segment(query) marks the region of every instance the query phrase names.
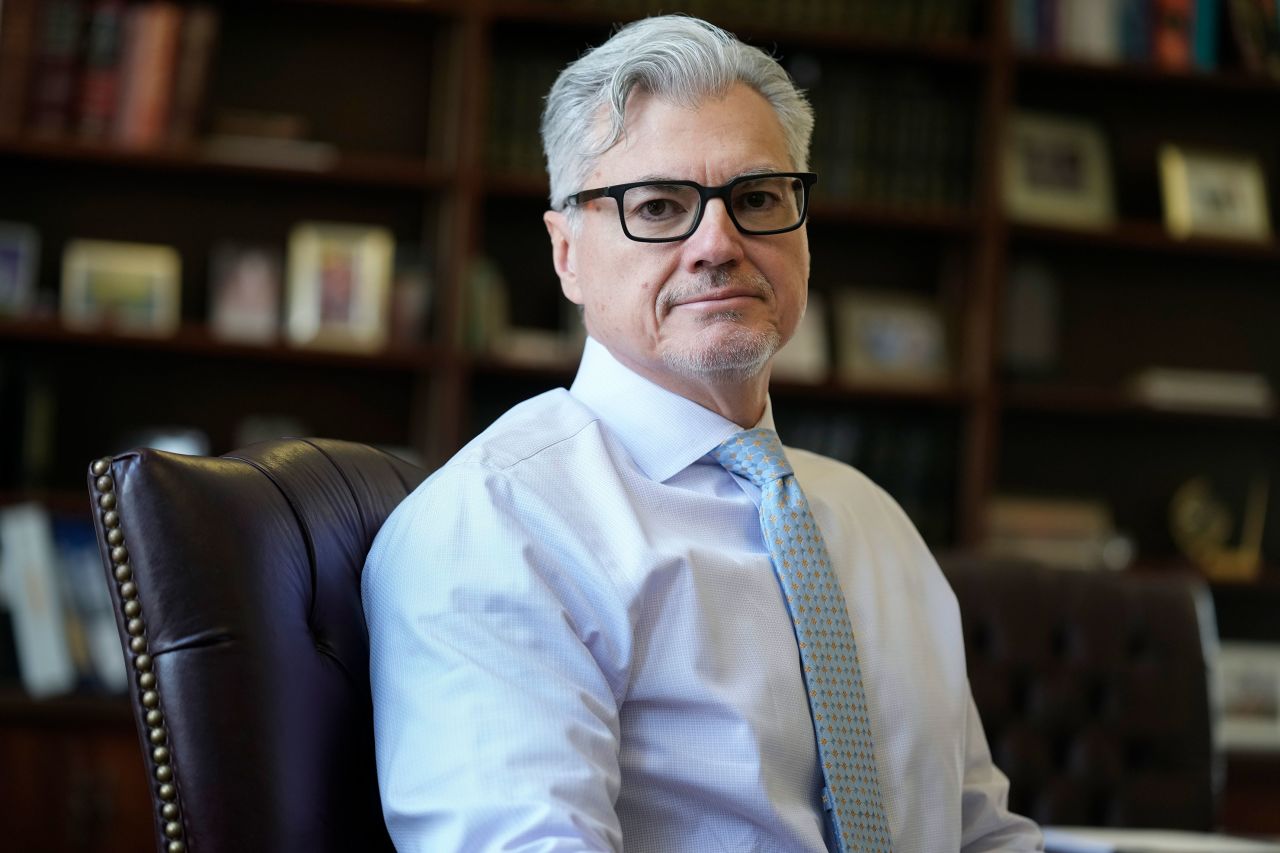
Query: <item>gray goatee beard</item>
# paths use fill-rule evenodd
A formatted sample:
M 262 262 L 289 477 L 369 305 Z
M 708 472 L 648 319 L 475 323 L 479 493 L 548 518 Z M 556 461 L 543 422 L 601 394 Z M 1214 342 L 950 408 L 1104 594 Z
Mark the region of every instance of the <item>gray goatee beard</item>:
M 777 329 L 757 330 L 740 325 L 741 311 L 727 310 L 706 315 L 702 320 L 703 325 L 732 324 L 732 328 L 723 330 L 714 343 L 701 344 L 694 342 L 679 349 L 665 348 L 661 354 L 664 364 L 675 373 L 689 379 L 715 379 L 723 381 L 745 381 L 758 375 L 781 346 L 781 338 Z M 697 280 L 678 286 L 673 286 L 661 294 L 659 301 L 660 310 L 665 315 L 677 304 L 724 287 L 730 283 L 748 289 L 765 299 L 772 298 L 772 287 L 766 279 L 758 274 L 733 276 L 727 269 L 716 268 Z

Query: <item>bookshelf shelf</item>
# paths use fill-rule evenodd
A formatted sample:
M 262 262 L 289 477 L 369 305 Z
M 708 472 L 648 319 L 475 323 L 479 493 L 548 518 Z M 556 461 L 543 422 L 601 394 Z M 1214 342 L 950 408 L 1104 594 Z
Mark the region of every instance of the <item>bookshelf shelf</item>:
M 1233 93 L 1249 97 L 1272 97 L 1280 99 L 1280 80 L 1263 75 L 1236 71 L 1178 71 L 1131 63 L 1113 63 L 1085 61 L 1057 56 L 1036 54 L 1019 54 L 1016 59 L 1016 71 L 1021 75 L 1040 77 L 1057 77 L 1113 85 L 1160 88 L 1181 92 L 1193 91 L 1211 94 Z
M 986 43 L 970 39 L 929 37 L 911 38 L 850 29 L 833 29 L 789 23 L 780 5 L 768 9 L 763 16 L 747 16 L 730 6 L 726 14 L 703 11 L 709 19 L 732 30 L 745 40 L 760 43 L 800 44 L 808 48 L 837 50 L 862 57 L 980 67 L 990 60 L 990 49 Z M 619 11 L 608 3 L 584 4 L 549 2 L 545 0 L 493 0 L 487 13 L 497 22 L 554 23 L 568 25 L 610 27 L 619 20 Z M 678 9 L 655 5 L 653 9 L 623 16 L 628 18 Z
M 938 385 L 915 385 L 864 382 L 853 382 L 833 378 L 823 382 L 813 383 L 782 379 L 771 382 L 771 390 L 773 394 L 795 400 L 824 401 L 845 401 L 871 403 L 920 405 L 944 408 L 960 407 L 972 401 L 972 393 L 957 384 L 949 383 Z
M 1157 407 L 1132 398 L 1120 390 L 1092 387 L 1042 387 L 1013 385 L 1007 389 L 1002 400 L 1004 410 L 1010 413 L 1150 420 L 1155 422 L 1217 425 L 1252 428 L 1280 432 L 1280 415 L 1237 413 L 1227 411 L 1197 410 Z
M 23 692 L 15 689 L 2 689 L 0 693 L 0 721 L 7 723 L 19 722 L 32 725 L 63 726 L 68 723 L 119 726 L 123 732 L 133 733 L 132 713 L 127 697 L 121 695 L 103 694 L 99 695 L 79 694 L 55 697 L 35 701 Z
M 299 11 L 305 11 L 305 7 L 332 7 L 381 11 L 411 14 L 442 15 L 454 15 L 459 13 L 464 5 L 462 0 L 275 0 L 279 4 L 300 7 Z
M 913 207 L 905 204 L 890 206 L 819 197 L 812 201 L 810 210 L 811 222 L 816 225 L 837 224 L 862 225 L 910 231 L 935 232 L 960 235 L 973 232 L 978 224 L 978 217 L 971 211 L 941 207 Z
M 85 165 L 220 176 L 228 175 L 292 182 L 308 182 L 357 187 L 383 187 L 416 191 L 442 189 L 453 183 L 450 171 L 442 165 L 393 156 L 347 153 L 337 154 L 331 163 L 313 168 L 272 165 L 247 161 L 235 162 L 206 154 L 197 148 L 145 150 L 133 150 L 116 146 L 90 144 L 71 140 L 8 137 L 0 140 L 0 156 L 53 163 L 81 163 Z
M 1191 256 L 1228 261 L 1246 261 L 1280 265 L 1280 243 L 1273 241 L 1267 243 L 1204 238 L 1177 239 L 1169 235 L 1159 223 L 1123 222 L 1110 228 L 1092 230 L 1014 223 L 1010 226 L 1010 236 L 1018 242 L 1129 251 L 1135 250 L 1150 256 Z
M 36 503 L 46 508 L 51 514 L 69 516 L 87 516 L 91 509 L 91 498 L 87 490 L 66 490 L 35 489 L 31 490 L 10 490 L 0 491 L 0 508 L 23 503 Z M 85 459 L 86 467 L 89 461 Z
M 506 174 L 490 171 L 483 176 L 483 192 L 487 195 L 498 197 L 547 198 L 549 191 L 549 185 L 545 176 Z
M 427 371 L 448 360 L 441 348 L 426 345 L 409 348 L 390 348 L 369 354 L 292 346 L 282 343 L 258 345 L 227 342 L 214 337 L 203 324 L 184 324 L 173 336 L 157 337 L 118 334 L 107 331 L 84 331 L 69 329 L 57 321 L 25 319 L 20 321 L 0 320 L 0 349 L 8 343 L 51 346 L 60 349 L 72 346 L 90 350 L 114 351 L 121 350 L 147 351 L 254 363 L 293 364 L 301 366 L 359 368 L 374 371 L 404 372 Z

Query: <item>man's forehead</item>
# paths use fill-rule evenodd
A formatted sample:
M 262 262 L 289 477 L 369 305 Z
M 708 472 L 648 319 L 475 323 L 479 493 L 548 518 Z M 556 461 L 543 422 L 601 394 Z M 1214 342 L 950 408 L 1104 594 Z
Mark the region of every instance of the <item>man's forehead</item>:
M 754 172 L 786 171 L 792 168 L 783 127 L 771 105 L 757 92 L 744 84 L 736 84 L 724 93 L 710 93 L 691 104 L 641 91 L 635 92 L 628 98 L 622 136 L 596 158 L 593 171 L 601 174 L 625 163 L 626 182 L 662 179 L 697 180 L 708 171 L 716 171 L 723 180 Z M 701 131 L 724 134 L 726 129 L 733 145 L 723 152 L 717 147 L 708 147 L 699 136 Z M 715 107 L 744 99 L 758 99 L 758 110 L 735 103 L 733 109 L 723 110 Z M 608 132 L 608 114 L 603 112 L 595 128 L 603 141 Z M 717 164 L 722 155 L 735 162 Z M 682 136 L 694 137 L 686 143 L 676 142 Z M 620 182 L 621 176 L 610 176 Z

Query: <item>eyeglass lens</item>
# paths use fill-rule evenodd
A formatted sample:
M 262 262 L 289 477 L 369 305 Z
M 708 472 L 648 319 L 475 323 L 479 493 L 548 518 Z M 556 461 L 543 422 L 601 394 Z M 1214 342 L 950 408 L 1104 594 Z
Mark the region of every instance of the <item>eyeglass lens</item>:
M 630 188 L 622 196 L 622 208 L 628 233 L 638 238 L 665 238 L 685 235 L 697 220 L 701 203 L 699 191 L 695 187 L 660 183 L 653 183 Z M 742 181 L 732 186 L 730 198 L 732 215 L 742 230 L 748 232 L 765 232 L 791 228 L 799 223 L 804 205 L 804 189 L 802 181 L 792 177 L 767 176 Z

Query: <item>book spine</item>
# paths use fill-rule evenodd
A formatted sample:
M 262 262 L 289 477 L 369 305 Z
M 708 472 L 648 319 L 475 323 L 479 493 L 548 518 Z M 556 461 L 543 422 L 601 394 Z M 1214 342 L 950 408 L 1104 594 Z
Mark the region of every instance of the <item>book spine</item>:
M 1146 63 L 1151 57 L 1151 0 L 1122 0 L 1121 29 L 1122 55 L 1126 61 L 1136 63 Z
M 1221 18 L 1221 9 L 1218 0 L 1196 0 L 1194 12 L 1193 29 L 1193 55 L 1194 65 L 1198 70 L 1209 71 L 1216 70 L 1218 63 L 1219 26 Z
M 123 0 L 97 0 L 89 11 L 87 37 L 77 111 L 77 129 L 81 137 L 93 140 L 107 138 L 114 120 L 119 98 L 120 65 L 123 42 L 124 6 Z
M 156 2 L 130 9 L 126 24 L 124 67 L 120 112 L 116 128 L 116 141 L 126 146 L 145 147 L 156 145 L 164 139 L 172 97 L 174 69 L 181 19 L 181 8 L 168 2 Z
M 5 68 L 0 77 L 0 135 L 9 136 L 16 135 L 23 125 L 23 114 L 26 98 L 28 77 L 32 60 L 31 49 L 37 29 L 37 0 L 4 0 L 0 13 L 0 57 L 4 57 Z
M 1176 70 L 1191 68 L 1191 43 L 1193 0 L 1153 0 L 1152 15 L 1152 58 L 1157 66 Z
M 213 6 L 197 5 L 188 8 L 182 20 L 180 43 L 177 54 L 169 129 L 170 142 L 180 146 L 190 144 L 197 135 L 200 116 L 209 75 L 209 70 L 219 27 L 219 13 Z
M 28 111 L 28 129 L 37 135 L 59 136 L 68 131 L 77 88 L 77 73 L 83 10 L 79 0 L 52 0 L 45 4 L 40 25 L 37 52 L 32 75 Z

